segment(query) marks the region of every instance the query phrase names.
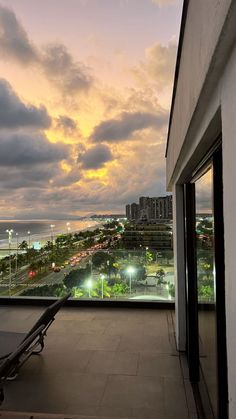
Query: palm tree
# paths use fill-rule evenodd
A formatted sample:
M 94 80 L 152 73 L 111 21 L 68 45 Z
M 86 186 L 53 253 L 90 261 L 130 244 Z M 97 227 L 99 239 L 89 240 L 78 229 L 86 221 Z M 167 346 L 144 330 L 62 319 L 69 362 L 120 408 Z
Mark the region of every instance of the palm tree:
M 102 296 L 102 293 L 105 298 L 110 298 L 111 294 L 111 288 L 108 284 L 107 280 L 99 278 L 96 283 L 94 287 L 94 291 L 96 292 L 96 296 Z
M 28 244 L 26 240 L 24 240 L 19 244 L 18 248 L 22 250 L 27 250 L 28 248 Z
M 2 259 L 0 266 L 0 278 L 3 279 L 4 279 L 5 274 L 8 272 L 8 264 L 4 261 Z
M 42 269 L 42 268 L 45 264 L 44 260 L 40 259 L 36 262 L 36 267 L 39 271 L 40 274 Z
M 48 251 L 52 251 L 53 249 L 53 245 L 52 241 L 47 241 L 47 242 L 44 247 L 45 250 Z

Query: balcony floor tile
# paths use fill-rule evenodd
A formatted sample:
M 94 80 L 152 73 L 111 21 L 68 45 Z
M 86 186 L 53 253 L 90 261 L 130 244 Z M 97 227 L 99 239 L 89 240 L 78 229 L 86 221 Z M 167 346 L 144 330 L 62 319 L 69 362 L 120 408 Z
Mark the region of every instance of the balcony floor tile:
M 184 419 L 196 413 L 190 386 L 182 367 L 183 361 L 176 350 L 174 335 L 172 312 L 167 310 L 89 308 L 64 308 L 58 314 L 46 337 L 44 350 L 40 356 L 32 356 L 22 368 L 19 375 L 15 381 L 7 382 L 5 388 L 5 400 L 1 407 L 3 411 L 18 412 L 19 418 L 27 412 L 29 419 L 31 412 L 37 412 L 38 418 L 53 414 L 58 418 L 99 418 L 174 419 L 178 417 Z M 0 307 L 2 315 L 1 330 L 28 331 L 44 308 L 10 307 Z M 189 400 L 185 399 L 187 393 Z

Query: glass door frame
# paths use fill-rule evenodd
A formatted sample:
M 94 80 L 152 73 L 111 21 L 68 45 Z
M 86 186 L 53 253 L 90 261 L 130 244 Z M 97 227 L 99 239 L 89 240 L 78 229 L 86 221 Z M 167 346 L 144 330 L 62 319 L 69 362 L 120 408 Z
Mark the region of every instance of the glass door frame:
M 185 230 L 186 252 L 186 289 L 187 337 L 187 352 L 189 368 L 189 377 L 196 391 L 196 396 L 202 406 L 200 410 L 204 410 L 204 402 L 200 396 L 199 386 L 201 373 L 200 369 L 199 352 L 199 336 L 198 313 L 197 266 L 196 244 L 195 221 L 196 212 L 195 205 L 195 182 L 206 172 L 207 168 L 211 165 L 213 169 L 213 196 L 214 230 L 215 272 L 216 294 L 216 315 L 217 369 L 218 393 L 217 397 L 218 403 L 218 419 L 224 419 L 228 417 L 228 396 L 227 373 L 226 323 L 225 312 L 225 290 L 224 267 L 224 233 L 223 210 L 223 191 L 222 168 L 222 150 L 221 143 L 217 142 L 217 145 L 210 151 L 202 162 L 196 169 L 191 178 L 185 185 L 184 191 L 185 201 Z

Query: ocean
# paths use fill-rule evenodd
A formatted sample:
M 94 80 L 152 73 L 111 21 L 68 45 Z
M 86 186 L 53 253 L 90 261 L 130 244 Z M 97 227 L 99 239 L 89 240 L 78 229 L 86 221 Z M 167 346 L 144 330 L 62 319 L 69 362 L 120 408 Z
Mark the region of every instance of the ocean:
M 16 249 L 17 242 L 17 238 L 16 233 L 18 233 L 18 243 L 21 243 L 24 239 L 28 243 L 30 238 L 31 246 L 35 242 L 39 242 L 44 243 L 48 240 L 51 240 L 52 234 L 52 230 L 54 239 L 60 234 L 64 234 L 68 232 L 68 227 L 70 228 L 70 232 L 74 232 L 89 229 L 95 228 L 99 225 L 97 221 L 94 221 L 89 219 L 85 220 L 40 220 L 0 220 L 0 250 L 4 248 L 8 248 L 8 233 L 5 231 L 11 229 L 13 230 L 12 237 L 12 242 L 11 247 Z M 54 225 L 53 229 L 49 226 Z

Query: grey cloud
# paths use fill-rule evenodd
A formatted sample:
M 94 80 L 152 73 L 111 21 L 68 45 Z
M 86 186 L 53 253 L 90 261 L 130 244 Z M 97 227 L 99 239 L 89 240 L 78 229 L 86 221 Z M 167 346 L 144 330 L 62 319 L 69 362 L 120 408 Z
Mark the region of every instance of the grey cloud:
M 17 190 L 23 188 L 33 188 L 48 189 L 48 183 L 53 176 L 55 176 L 60 169 L 55 164 L 47 165 L 40 165 L 36 167 L 32 170 L 32 166 L 26 167 L 11 167 L 11 170 L 6 174 L 6 168 L 1 166 L 0 171 L 1 194 L 2 196 L 5 190 Z
M 35 196 L 33 201 L 37 206 L 36 201 L 50 189 L 65 187 L 69 186 L 80 179 L 80 173 L 77 166 L 68 173 L 66 173 L 62 170 L 59 165 L 54 163 L 41 164 L 37 164 L 32 167 L 31 165 L 19 166 L 12 166 L 6 177 L 6 167 L 0 167 L 1 196 L 3 196 L 5 191 L 10 189 L 13 190 L 25 189 L 24 196 L 30 196 L 32 190 L 34 190 Z M 57 192 L 59 197 L 61 192 Z
M 0 79 L 0 128 L 14 128 L 12 129 L 23 127 L 48 128 L 51 122 L 51 119 L 47 112 L 46 108 L 42 106 L 38 108 L 32 105 L 26 106 L 15 93 L 12 89 L 9 83 L 5 79 Z
M 57 162 L 67 157 L 68 150 L 66 146 L 61 143 L 53 144 L 48 141 L 45 136 L 36 134 L 15 133 L 10 135 L 4 134 L 0 134 L 0 165 L 5 166 L 32 166 L 36 164 L 42 164 L 46 163 Z
M 72 131 L 76 130 L 77 126 L 77 125 L 76 121 L 69 117 L 65 115 L 60 115 L 57 119 L 57 127 L 61 128 L 66 131 Z
M 145 78 L 149 81 L 151 78 L 160 90 L 164 88 L 173 84 L 174 71 L 176 59 L 177 47 L 177 43 L 173 40 L 166 45 L 163 45 L 157 42 L 157 43 L 146 49 L 145 53 L 146 57 L 145 61 L 138 66 L 135 71 L 137 75 Z
M 118 119 L 111 119 L 103 122 L 96 126 L 92 135 L 91 138 L 93 142 L 103 142 L 101 141 L 117 142 L 126 140 L 136 131 L 142 130 L 149 127 L 160 128 L 164 126 L 167 122 L 168 118 L 167 112 L 164 112 L 157 114 L 141 112 L 137 112 L 133 113 L 123 112 Z
M 97 145 L 90 148 L 78 157 L 78 162 L 82 163 L 82 167 L 85 169 L 97 169 L 101 167 L 107 162 L 113 160 L 113 156 L 108 146 L 100 144 L 102 145 Z
M 54 43 L 46 46 L 41 57 L 41 63 L 44 70 L 46 74 L 52 82 L 66 93 L 70 93 L 71 94 L 76 93 L 81 90 L 87 90 L 90 86 L 92 82 L 92 77 L 90 76 L 88 68 L 84 64 L 79 62 L 75 62 L 72 56 L 64 45 L 59 43 Z
M 64 93 L 69 94 L 73 94 L 79 91 L 88 89 L 93 81 L 88 69 L 83 63 L 74 61 L 73 57 L 68 50 L 65 45 L 60 43 L 48 44 L 41 50 L 35 47 L 29 38 L 24 28 L 18 20 L 14 12 L 10 9 L 0 5 L 0 56 L 7 59 L 13 60 L 25 66 L 27 64 L 35 64 L 41 67 L 48 79 L 59 89 Z
M 81 177 L 80 170 L 79 172 L 78 167 L 75 167 L 68 173 L 61 172 L 58 176 L 53 179 L 52 186 L 60 187 L 64 187 L 69 186 L 74 183 L 79 181 Z
M 26 32 L 23 27 L 17 19 L 13 11 L 6 7 L 0 5 L 0 54 L 5 57 L 9 59 L 13 59 L 18 61 L 22 64 L 30 63 L 38 60 L 37 53 L 34 47 L 31 43 L 28 37 Z

